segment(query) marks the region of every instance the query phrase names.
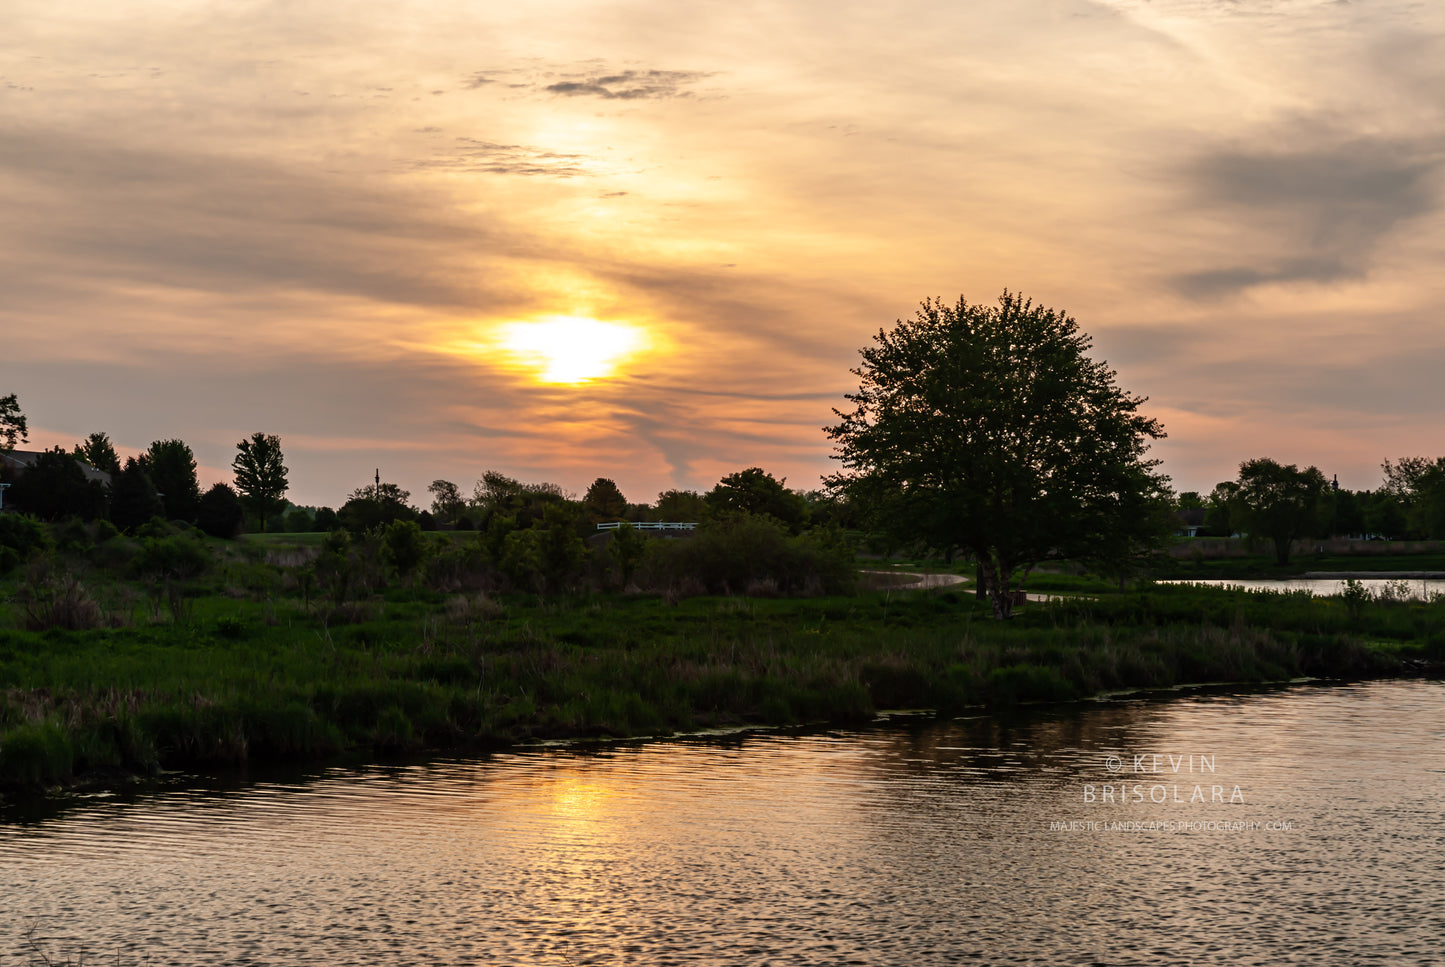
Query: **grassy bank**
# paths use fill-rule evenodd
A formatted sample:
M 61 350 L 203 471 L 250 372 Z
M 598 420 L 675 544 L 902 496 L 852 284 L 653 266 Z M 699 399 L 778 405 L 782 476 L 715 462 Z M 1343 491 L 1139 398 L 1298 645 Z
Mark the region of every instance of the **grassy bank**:
M 1342 548 L 1340 542 L 1309 543 L 1292 554 L 1289 564 L 1281 566 L 1261 545 L 1252 554 L 1242 540 L 1198 539 L 1200 545 L 1230 544 L 1232 551 L 1228 555 L 1192 554 L 1190 542 L 1184 542 L 1172 548 L 1171 555 L 1156 561 L 1151 573 L 1158 579 L 1261 579 L 1299 576 L 1309 572 L 1340 572 L 1445 571 L 1445 550 L 1439 542 L 1355 542 L 1355 548 Z
M 1404 659 L 1445 658 L 1445 603 L 1356 602 L 1173 587 L 1027 606 L 1011 623 L 992 622 L 970 592 L 887 592 L 800 599 L 601 594 L 492 595 L 394 587 L 359 600 L 319 602 L 288 576 L 287 566 L 245 561 L 221 578 L 135 592 L 122 583 L 82 594 L 102 609 L 130 606 L 129 619 L 89 630 L 0 630 L 0 783 L 13 794 L 86 778 L 108 783 L 165 769 L 202 769 L 248 762 L 321 759 L 347 752 L 489 747 L 539 737 L 646 735 L 724 725 L 863 721 L 882 708 L 936 708 L 946 713 L 971 706 L 1070 700 L 1106 691 L 1208 681 L 1257 682 L 1304 676 L 1355 677 L 1395 673 Z M 12 580 L 9 622 L 19 624 Z

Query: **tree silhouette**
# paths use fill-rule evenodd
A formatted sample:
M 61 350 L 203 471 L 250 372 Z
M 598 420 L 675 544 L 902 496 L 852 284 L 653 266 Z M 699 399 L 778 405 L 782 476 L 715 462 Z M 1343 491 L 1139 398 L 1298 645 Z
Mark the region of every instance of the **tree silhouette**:
M 95 469 L 114 475 L 121 472 L 121 463 L 112 443 L 107 434 L 103 432 L 91 433 L 84 441 L 75 445 L 73 455 L 84 460 Z
M 264 534 L 267 517 L 284 506 L 283 496 L 289 488 L 279 436 L 256 432 L 250 438 L 237 443 L 238 454 L 233 460 L 232 467 L 235 474 L 235 488 L 240 493 L 243 505 L 248 507 L 259 519 Z
M 17 394 L 13 393 L 0 398 L 0 452 L 13 450 L 18 442 L 28 441 L 28 430 L 26 418 L 19 408 Z
M 1167 497 L 1167 479 L 1154 472 L 1158 461 L 1144 460 L 1149 441 L 1164 436 L 1160 423 L 1137 412 L 1144 400 L 1115 386 L 1113 370 L 1087 356 L 1092 343 L 1071 317 L 1006 291 L 994 306 L 924 301 L 915 317 L 877 334 L 874 345 L 861 349 L 860 389 L 846 398 L 855 406 L 827 431 L 845 468 L 829 482 L 870 514 L 873 524 L 899 541 L 931 546 L 943 552 L 962 547 L 977 558 L 996 618 L 1011 614 L 1013 574 L 1052 557 L 1088 558 L 1109 565 L 1167 538 L 1158 532 L 1161 516 L 1144 510 Z

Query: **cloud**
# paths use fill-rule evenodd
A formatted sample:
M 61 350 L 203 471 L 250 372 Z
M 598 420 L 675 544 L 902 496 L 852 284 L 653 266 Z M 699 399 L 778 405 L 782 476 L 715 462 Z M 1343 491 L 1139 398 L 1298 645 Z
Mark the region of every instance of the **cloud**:
M 607 99 L 628 100 L 690 97 L 693 93 L 685 88 L 710 75 L 706 71 L 629 70 L 605 75 L 578 76 L 546 85 L 544 91 L 568 97 L 587 96 Z
M 470 221 L 409 187 L 372 180 L 349 181 L 309 166 L 167 146 L 129 146 L 84 135 L 17 128 L 0 141 L 0 167 L 8 183 L 0 192 L 14 214 L 0 235 L 0 279 L 25 282 L 32 290 L 50 283 L 60 303 L 73 303 L 88 289 L 116 285 L 132 293 L 150 286 L 253 300 L 261 293 L 330 292 L 350 297 L 421 306 L 479 306 L 482 296 L 465 268 L 470 251 L 513 256 L 527 251 L 531 244 L 499 222 Z
M 1360 139 L 1318 148 L 1268 151 L 1217 151 L 1199 158 L 1185 171 L 1192 192 L 1202 210 L 1229 218 L 1236 239 L 1253 240 L 1267 250 L 1262 258 L 1179 274 L 1172 281 L 1184 295 L 1216 298 L 1264 283 L 1289 282 L 1324 284 L 1364 276 L 1379 245 L 1399 224 L 1434 211 L 1439 206 L 1432 180 L 1441 167 L 1442 153 L 1432 146 L 1399 141 Z
M 497 143 L 473 138 L 457 138 L 457 152 L 450 157 L 430 159 L 416 163 L 418 168 L 441 169 L 478 173 L 569 178 L 593 174 L 596 160 L 585 154 L 552 152 L 526 145 Z

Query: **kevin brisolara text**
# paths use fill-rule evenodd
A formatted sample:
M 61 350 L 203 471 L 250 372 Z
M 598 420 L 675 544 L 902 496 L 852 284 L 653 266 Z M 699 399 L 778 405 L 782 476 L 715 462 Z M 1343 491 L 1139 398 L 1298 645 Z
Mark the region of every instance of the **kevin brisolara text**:
M 1088 784 L 1083 785 L 1083 802 L 1092 804 L 1169 803 L 1219 803 L 1242 804 L 1246 801 L 1240 787 L 1236 785 L 1231 789 L 1222 785 L 1201 786 L 1188 786 L 1157 784 L 1152 785 L 1119 783 L 1098 785 Z

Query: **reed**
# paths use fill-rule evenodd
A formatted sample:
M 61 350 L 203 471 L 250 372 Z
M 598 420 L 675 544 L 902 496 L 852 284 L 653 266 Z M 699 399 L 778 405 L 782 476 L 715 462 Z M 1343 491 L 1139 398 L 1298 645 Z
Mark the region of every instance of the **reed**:
M 0 784 L 14 795 L 81 781 L 112 785 L 165 770 L 400 751 L 483 749 L 535 738 L 659 735 L 707 727 L 863 721 L 885 708 L 931 708 L 947 715 L 971 707 L 1068 701 L 1119 689 L 1163 688 L 1190 682 L 1264 682 L 1303 676 L 1355 678 L 1396 673 L 1407 664 L 1445 660 L 1445 601 L 1349 600 L 1176 586 L 1145 587 L 1119 594 L 1075 578 L 1072 597 L 1024 607 L 1013 621 L 995 622 L 971 592 L 886 590 L 831 597 L 688 597 L 672 594 L 524 594 L 387 586 L 333 600 L 295 578 L 311 561 L 266 563 L 267 546 L 223 548 L 203 573 L 171 580 L 161 607 L 141 608 L 133 579 L 80 562 L 72 575 L 111 619 L 129 602 L 129 618 L 88 627 L 27 629 L 19 571 L 0 584 L 0 714 Z

